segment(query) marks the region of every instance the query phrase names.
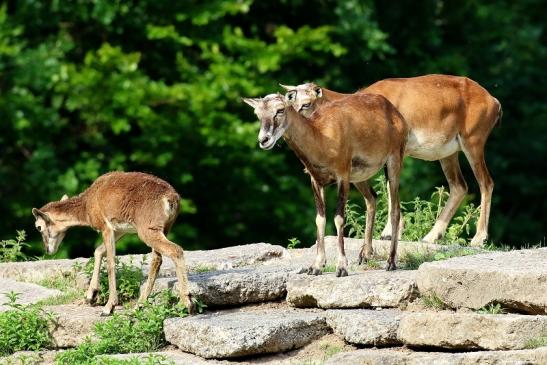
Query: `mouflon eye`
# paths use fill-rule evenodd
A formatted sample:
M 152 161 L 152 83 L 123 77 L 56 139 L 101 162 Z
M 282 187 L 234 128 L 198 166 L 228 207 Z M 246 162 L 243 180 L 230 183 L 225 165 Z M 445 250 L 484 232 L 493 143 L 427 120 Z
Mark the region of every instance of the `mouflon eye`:
M 40 226 L 36 226 L 36 228 L 40 233 L 42 231 L 42 227 Z
M 279 109 L 278 111 L 277 109 L 276 115 L 280 115 L 284 113 L 284 109 Z

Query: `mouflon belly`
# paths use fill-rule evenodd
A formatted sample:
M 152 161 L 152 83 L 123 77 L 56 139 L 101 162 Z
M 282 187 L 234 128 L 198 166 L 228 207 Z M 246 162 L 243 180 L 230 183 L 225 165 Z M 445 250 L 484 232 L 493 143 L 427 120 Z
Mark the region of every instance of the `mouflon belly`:
M 352 158 L 351 164 L 350 182 L 358 182 L 365 181 L 369 179 L 385 164 L 385 160 L 383 161 L 373 161 L 366 159 L 362 157 L 357 156 Z
M 427 133 L 411 132 L 408 138 L 405 151 L 405 155 L 424 160 L 433 161 L 439 160 L 447 157 L 461 150 L 458 135 L 451 136 L 447 136 L 443 134 Z

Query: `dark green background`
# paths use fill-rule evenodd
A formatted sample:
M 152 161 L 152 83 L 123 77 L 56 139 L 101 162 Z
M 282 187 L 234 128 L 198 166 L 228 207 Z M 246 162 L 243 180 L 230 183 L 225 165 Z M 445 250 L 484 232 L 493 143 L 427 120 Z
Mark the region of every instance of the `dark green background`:
M 307 244 L 314 240 L 314 207 L 308 178 L 303 174 L 300 163 L 284 143 L 270 152 L 257 148 L 258 122 L 249 107 L 239 101 L 241 96 L 259 96 L 280 90 L 277 83 L 294 84 L 312 80 L 332 89 L 350 92 L 382 78 L 444 73 L 469 76 L 487 88 L 503 104 L 504 118 L 500 128 L 495 128 L 487 145 L 487 159 L 495 184 L 490 230 L 493 242 L 518 245 L 544 241 L 547 227 L 544 172 L 547 147 L 547 47 L 546 43 L 547 5 L 546 1 L 304 1 L 294 0 L 270 1 L 109 1 L 105 0 L 45 1 L 20 0 L 4 2 L 0 9 L 0 239 L 15 237 L 15 229 L 26 229 L 37 254 L 42 253 L 30 210 L 64 194 L 78 194 L 99 175 L 111 170 L 137 170 L 153 173 L 172 183 L 185 199 L 182 212 L 171 236 L 185 248 L 210 248 L 260 241 L 285 244 L 288 237 L 297 237 Z M 445 180 L 438 164 L 407 159 L 402 184 L 403 199 L 428 195 Z M 90 255 L 98 236 L 91 230 L 75 229 L 69 232 L 60 255 Z M 460 158 L 473 200 L 478 205 L 478 188 L 467 163 Z M 120 245 L 119 252 L 148 251 L 131 238 Z

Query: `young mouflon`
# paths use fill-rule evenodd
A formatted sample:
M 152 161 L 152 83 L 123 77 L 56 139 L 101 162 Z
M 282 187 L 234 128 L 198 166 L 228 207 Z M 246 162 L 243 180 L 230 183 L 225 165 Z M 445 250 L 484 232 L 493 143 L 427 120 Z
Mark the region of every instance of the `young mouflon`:
M 325 210 L 324 187 L 335 182 L 338 187 L 338 204 L 334 221 L 338 236 L 338 258 L 336 276 L 347 276 L 347 259 L 345 255 L 343 232 L 345 210 L 350 184 L 354 185 L 364 196 L 367 208 L 365 238 L 359 257 L 360 262 L 372 258 L 372 234 L 376 205 L 376 196 L 367 181 L 380 169 L 386 166 L 392 199 L 391 222 L 398 227 L 400 217 L 399 194 L 399 180 L 408 129 L 402 116 L 387 99 L 379 95 L 367 94 L 352 95 L 326 105 L 321 111 L 307 118 L 298 113 L 284 96 L 277 94 L 271 94 L 263 98 L 252 99 L 244 97 L 243 101 L 253 108 L 261 123 L 258 141 L 261 148 L 267 150 L 272 149 L 282 136 L 304 165 L 311 178 L 311 183 L 317 211 L 316 219 L 317 233 L 317 254 L 314 262 L 308 270 L 308 274 L 319 275 L 326 262 L 324 242 L 325 218 Z M 394 271 L 398 238 L 396 234 L 392 237 L 390 255 L 386 269 Z
M 180 196 L 171 185 L 156 176 L 138 172 L 111 172 L 97 178 L 89 188 L 77 196 L 69 198 L 65 195 L 61 200 L 48 203 L 39 209 L 33 208 L 32 212 L 36 220 L 35 225 L 42 236 L 45 249 L 48 254 L 56 253 L 69 227 L 76 226 L 89 226 L 101 232 L 104 242 L 96 248 L 94 255 L 95 261 L 91 281 L 86 294 L 86 301 L 91 304 L 95 302 L 99 287 L 99 279 L 101 262 L 105 252 L 109 285 L 109 298 L 103 310 L 104 315 L 111 314 L 118 302 L 115 267 L 115 244 L 125 234 L 136 233 L 142 241 L 152 249 L 152 260 L 146 285 L 139 298 L 139 303 L 144 302 L 151 292 L 162 261 L 162 256 L 170 257 L 174 262 L 179 283 L 180 301 L 186 305 L 189 313 L 193 313 L 193 304 L 188 291 L 188 281 L 183 249 L 165 237 L 178 216 Z

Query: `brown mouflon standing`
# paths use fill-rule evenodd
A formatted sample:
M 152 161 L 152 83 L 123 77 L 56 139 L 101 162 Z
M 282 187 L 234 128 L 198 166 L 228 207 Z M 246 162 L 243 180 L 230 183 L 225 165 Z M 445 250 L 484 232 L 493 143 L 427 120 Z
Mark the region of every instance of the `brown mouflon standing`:
M 46 252 L 50 254 L 55 254 L 68 228 L 75 226 L 89 226 L 101 232 L 104 241 L 94 252 L 94 269 L 89 288 L 86 294 L 86 301 L 91 304 L 95 302 L 99 287 L 99 280 L 101 261 L 106 251 L 109 286 L 109 299 L 102 311 L 105 316 L 111 314 L 118 302 L 115 267 L 115 243 L 125 234 L 136 233 L 145 244 L 152 248 L 152 259 L 148 278 L 144 290 L 140 294 L 139 303 L 144 302 L 151 292 L 162 261 L 162 256 L 170 257 L 174 262 L 179 283 L 180 300 L 187 306 L 189 313 L 193 313 L 193 305 L 188 289 L 188 282 L 183 249 L 165 237 L 175 221 L 179 211 L 179 195 L 171 185 L 155 176 L 137 172 L 112 172 L 101 176 L 84 192 L 77 196 L 69 198 L 65 195 L 60 201 L 51 202 L 39 209 L 33 208 L 32 213 L 36 219 L 35 226 L 41 232 Z
M 403 117 L 387 99 L 380 95 L 366 94 L 351 95 L 324 106 L 320 111 L 307 118 L 299 114 L 283 96 L 278 94 L 271 94 L 263 98 L 253 99 L 246 98 L 242 100 L 251 106 L 262 123 L 258 138 L 260 147 L 266 150 L 273 148 L 279 138 L 283 137 L 304 165 L 311 178 L 317 213 L 316 217 L 317 233 L 317 256 L 307 273 L 315 275 L 321 274 L 326 262 L 324 243 L 325 213 L 324 186 L 333 183 L 338 185 L 338 202 L 335 219 L 338 238 L 338 249 L 337 276 L 347 276 L 347 259 L 345 255 L 343 231 L 346 202 L 351 182 L 361 192 L 365 199 L 367 207 L 365 242 L 359 257 L 360 262 L 372 257 L 372 234 L 377 198 L 367 182 L 381 167 L 386 166 L 392 200 L 391 220 L 394 227 L 398 227 L 400 218 L 399 181 L 408 129 Z M 386 270 L 396 270 L 395 263 L 398 237 L 396 228 L 391 240 L 391 249 Z
M 494 184 L 486 165 L 484 151 L 486 142 L 494 126 L 501 120 L 502 114 L 501 103 L 478 83 L 466 77 L 434 74 L 417 77 L 386 79 L 377 82 L 356 92 L 378 94 L 384 96 L 398 109 L 405 119 L 409 128 L 409 137 L 406 147 L 405 155 L 415 158 L 431 161 L 439 160 L 449 185 L 450 197 L 430 232 L 422 240 L 431 243 L 443 235 L 467 191 L 467 186 L 460 168 L 458 157 L 459 151 L 463 151 L 472 169 L 480 188 L 481 196 L 480 213 L 476 233 L 471 242 L 472 246 L 482 246 L 487 239 L 491 200 Z M 351 95 L 334 92 L 311 83 L 295 86 L 280 85 L 288 91 L 286 96 L 298 112 L 307 118 L 330 102 Z M 382 233 L 382 238 L 389 238 L 392 234 L 392 227 L 389 220 Z

